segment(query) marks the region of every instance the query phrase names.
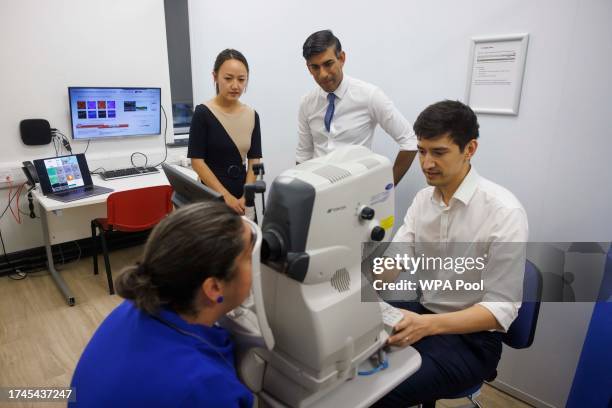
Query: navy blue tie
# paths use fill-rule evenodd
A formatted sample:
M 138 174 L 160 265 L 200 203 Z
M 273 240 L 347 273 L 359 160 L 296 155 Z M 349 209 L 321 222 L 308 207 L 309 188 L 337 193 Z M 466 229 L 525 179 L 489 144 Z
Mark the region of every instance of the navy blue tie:
M 331 121 L 333 117 L 335 108 L 335 106 L 334 102 L 336 97 L 334 93 L 328 93 L 327 97 L 329 104 L 327 108 L 324 120 L 326 130 L 329 132 L 330 130 Z

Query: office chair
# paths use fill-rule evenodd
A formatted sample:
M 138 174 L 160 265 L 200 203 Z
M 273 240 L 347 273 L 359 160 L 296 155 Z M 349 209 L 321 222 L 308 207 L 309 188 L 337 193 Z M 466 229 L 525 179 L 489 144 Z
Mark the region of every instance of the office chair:
M 523 288 L 523 302 L 518 312 L 518 315 L 509 328 L 507 332 L 502 335 L 502 341 L 507 345 L 515 349 L 522 349 L 530 347 L 533 342 L 538 319 L 543 282 L 541 274 L 535 265 L 527 260 L 526 264 Z M 475 407 L 481 408 L 481 406 L 475 399 L 480 393 L 483 383 L 457 394 L 443 399 L 449 399 L 468 398 Z M 486 381 L 492 381 L 496 378 L 494 376 Z
M 173 208 L 171 201 L 172 186 L 164 185 L 116 192 L 109 195 L 107 199 L 107 217 L 95 219 L 91 221 L 93 259 L 94 274 L 98 274 L 97 229 L 99 233 L 99 237 L 103 253 L 110 295 L 114 294 L 114 288 L 107 246 L 107 236 L 111 231 L 134 232 L 149 230 L 171 212 Z

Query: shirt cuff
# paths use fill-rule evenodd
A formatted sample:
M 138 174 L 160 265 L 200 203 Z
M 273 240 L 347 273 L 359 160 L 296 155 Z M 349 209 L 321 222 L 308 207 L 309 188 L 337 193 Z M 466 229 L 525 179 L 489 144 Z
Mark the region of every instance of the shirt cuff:
M 404 140 L 401 140 L 399 144 L 400 150 L 405 151 L 416 151 L 417 149 L 417 139 L 413 132 L 407 136 L 402 138 Z
M 521 302 L 479 302 L 478 304 L 484 307 L 491 312 L 496 319 L 499 324 L 503 328 L 502 332 L 507 332 L 507 331 L 512 323 L 516 318 L 518 314 L 518 311 L 521 305 Z

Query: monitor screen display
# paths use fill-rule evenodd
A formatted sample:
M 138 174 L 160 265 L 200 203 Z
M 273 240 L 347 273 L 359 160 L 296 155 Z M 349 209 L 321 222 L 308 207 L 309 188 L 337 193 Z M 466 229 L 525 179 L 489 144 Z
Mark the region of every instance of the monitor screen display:
M 85 156 L 82 152 L 81 154 L 39 159 L 34 160 L 33 164 L 41 186 L 43 194 L 47 195 L 53 193 L 58 193 L 67 190 L 77 189 L 81 187 L 89 187 L 93 185 Z
M 193 114 L 193 104 L 189 103 L 173 103 L 172 107 L 173 115 L 173 121 L 174 133 L 175 135 L 182 134 L 189 134 L 190 127 Z
M 152 135 L 160 134 L 161 126 L 161 88 L 121 88 L 99 87 L 68 87 L 72 130 L 72 136 L 75 140 Z
M 84 186 L 84 182 L 76 156 L 72 155 L 73 156 L 68 156 L 46 159 L 44 161 L 45 168 L 48 176 L 52 191 L 57 192 L 68 189 Z

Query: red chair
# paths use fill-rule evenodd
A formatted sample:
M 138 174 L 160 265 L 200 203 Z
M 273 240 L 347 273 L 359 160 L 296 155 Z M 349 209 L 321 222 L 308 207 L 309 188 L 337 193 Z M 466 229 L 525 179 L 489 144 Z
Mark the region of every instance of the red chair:
M 152 228 L 172 211 L 173 207 L 171 200 L 172 186 L 164 185 L 116 192 L 109 195 L 107 199 L 107 217 L 95 219 L 91 221 L 94 274 L 98 274 L 97 228 L 99 232 L 99 236 L 103 252 L 110 295 L 114 294 L 114 288 L 106 241 L 108 233 L 112 231 L 135 232 L 148 230 Z

